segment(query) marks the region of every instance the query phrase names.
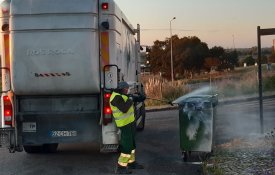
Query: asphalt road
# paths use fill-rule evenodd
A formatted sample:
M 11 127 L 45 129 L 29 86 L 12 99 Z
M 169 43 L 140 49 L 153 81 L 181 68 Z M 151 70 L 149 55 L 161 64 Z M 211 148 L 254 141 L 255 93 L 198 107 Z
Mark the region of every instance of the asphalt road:
M 89 144 L 60 145 L 56 154 L 28 154 L 24 152 L 11 154 L 6 150 L 0 150 L 0 175 L 80 175 L 90 175 L 113 174 L 117 159 L 118 154 L 103 154 L 99 153 L 96 144 L 91 143 Z M 145 170 L 136 170 L 132 173 L 139 175 L 192 175 L 201 174 L 202 171 L 201 166 L 195 163 L 186 163 L 181 160 L 181 152 L 179 144 L 179 135 L 178 110 L 170 110 L 168 111 L 163 111 L 147 113 L 146 126 L 145 131 L 137 133 L 137 161 L 141 163 L 145 166 Z M 257 101 L 252 101 L 233 104 L 219 105 L 217 109 L 216 121 L 216 140 L 219 144 L 236 137 L 242 137 L 259 133 L 260 129 Z M 264 117 L 265 131 L 274 128 L 275 124 L 275 99 L 264 100 Z M 198 160 L 196 156 L 193 159 L 196 163 Z
M 28 154 L 24 152 L 20 153 L 10 154 L 5 150 L 0 150 L 0 174 L 7 175 L 88 175 L 113 174 L 115 165 L 116 165 L 118 154 L 102 154 L 98 152 L 97 145 L 93 143 L 89 144 L 60 145 L 56 154 Z M 184 163 L 181 158 L 181 152 L 179 147 L 178 126 L 178 110 L 173 110 L 171 111 L 165 111 L 149 113 L 147 114 L 146 127 L 144 131 L 137 133 L 137 161 L 141 163 L 145 166 L 145 170 L 138 170 L 134 171 L 134 174 L 141 175 L 157 175 L 200 174 L 201 167 L 202 166 Z
M 219 105 L 217 110 L 216 125 L 216 142 L 217 144 L 225 142 L 230 139 L 248 137 L 254 137 L 260 134 L 261 128 L 260 121 L 259 104 L 259 100 L 251 100 L 246 102 L 236 103 L 230 103 L 223 105 Z M 263 100 L 263 125 L 264 133 L 269 132 L 275 127 L 275 101 L 274 97 L 272 98 L 268 98 Z

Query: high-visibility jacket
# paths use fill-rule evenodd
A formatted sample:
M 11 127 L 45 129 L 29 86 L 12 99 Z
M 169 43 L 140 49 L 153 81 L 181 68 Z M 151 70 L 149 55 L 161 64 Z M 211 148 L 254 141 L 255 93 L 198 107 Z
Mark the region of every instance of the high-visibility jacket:
M 118 95 L 122 97 L 125 102 L 127 101 L 129 97 L 125 95 L 120 94 L 115 92 L 113 92 L 110 98 L 110 104 L 113 116 L 115 120 L 117 127 L 121 127 L 125 126 L 130 123 L 131 123 L 135 120 L 134 113 L 134 106 L 132 105 L 126 113 L 124 113 L 117 108 L 117 107 L 112 105 L 111 103 L 114 98 Z

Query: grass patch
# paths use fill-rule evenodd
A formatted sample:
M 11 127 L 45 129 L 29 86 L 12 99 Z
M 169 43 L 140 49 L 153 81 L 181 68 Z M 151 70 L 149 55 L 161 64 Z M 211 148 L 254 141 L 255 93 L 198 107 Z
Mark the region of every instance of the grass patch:
M 275 76 L 267 76 L 269 77 L 265 77 L 263 81 L 263 90 L 266 91 L 274 91 L 275 89 Z
M 186 79 L 182 80 L 174 81 L 174 84 L 157 76 L 146 76 L 142 77 L 142 81 L 144 85 L 147 97 L 171 101 L 192 91 L 187 84 L 207 84 L 210 80 L 211 76 L 211 85 L 215 92 L 219 94 L 219 98 L 224 98 L 240 96 L 244 95 L 257 94 L 259 87 L 258 82 L 257 67 L 253 66 L 243 68 L 237 68 L 233 71 L 221 72 L 217 72 L 210 74 L 212 75 L 207 74 L 199 75 L 190 80 L 191 79 Z M 269 72 L 263 64 L 262 70 L 263 84 L 263 92 L 275 92 L 275 66 L 273 65 L 272 70 Z M 167 103 L 154 100 L 147 99 L 145 102 L 147 106 L 155 106 L 167 104 Z
M 172 101 L 181 96 L 186 94 L 186 93 L 190 92 L 190 89 L 185 85 L 185 81 L 181 80 L 179 81 L 175 81 L 172 85 L 172 83 L 166 80 L 162 79 L 158 76 L 153 76 L 149 78 L 147 78 L 146 82 L 144 79 L 143 81 L 145 92 L 148 98 L 145 102 L 146 106 L 156 106 L 168 104 L 166 102 L 162 102 L 157 100 L 153 100 L 153 99 L 157 99 L 167 101 Z

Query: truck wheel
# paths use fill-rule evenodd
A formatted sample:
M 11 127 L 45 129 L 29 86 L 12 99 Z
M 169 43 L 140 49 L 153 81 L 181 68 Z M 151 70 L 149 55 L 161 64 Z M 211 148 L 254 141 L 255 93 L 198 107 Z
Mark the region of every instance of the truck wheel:
M 52 144 L 43 144 L 42 149 L 44 153 L 53 153 L 57 152 L 58 143 L 54 143 Z
M 25 145 L 23 146 L 26 153 L 31 153 L 29 154 L 36 153 L 40 153 L 42 150 L 42 146 L 33 146 Z
M 144 102 L 141 108 L 141 117 L 142 117 L 141 121 L 137 126 L 137 131 L 143 131 L 145 127 L 145 120 L 146 116 L 145 105 Z

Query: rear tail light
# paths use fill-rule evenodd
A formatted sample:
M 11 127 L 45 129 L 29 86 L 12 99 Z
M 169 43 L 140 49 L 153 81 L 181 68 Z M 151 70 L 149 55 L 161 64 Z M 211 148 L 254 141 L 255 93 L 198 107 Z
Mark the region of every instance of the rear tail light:
M 111 108 L 109 107 L 104 107 L 104 113 L 105 115 L 109 115 L 112 114 Z
M 107 125 L 107 124 L 112 122 L 112 112 L 109 102 L 110 104 L 110 100 L 111 94 L 109 93 L 105 93 L 104 96 L 104 100 L 103 115 L 103 124 L 106 125 Z
M 12 105 L 10 99 L 8 96 L 3 96 L 4 110 L 4 119 L 5 125 L 12 125 L 12 114 L 13 116 Z

